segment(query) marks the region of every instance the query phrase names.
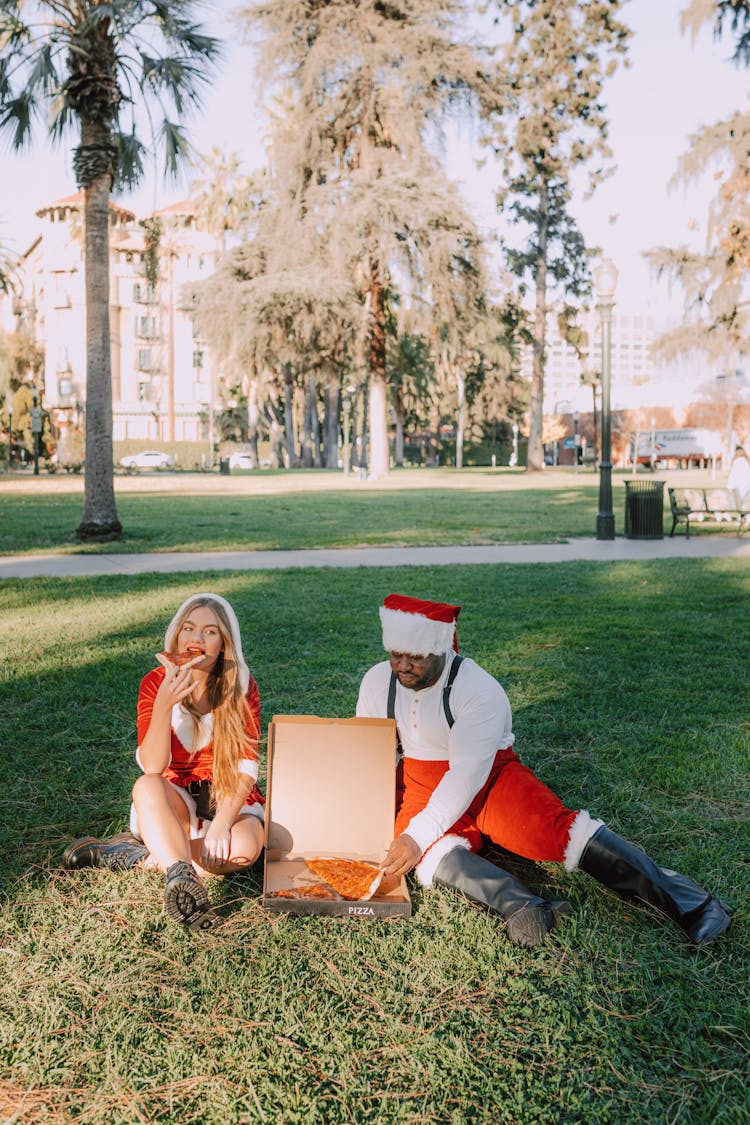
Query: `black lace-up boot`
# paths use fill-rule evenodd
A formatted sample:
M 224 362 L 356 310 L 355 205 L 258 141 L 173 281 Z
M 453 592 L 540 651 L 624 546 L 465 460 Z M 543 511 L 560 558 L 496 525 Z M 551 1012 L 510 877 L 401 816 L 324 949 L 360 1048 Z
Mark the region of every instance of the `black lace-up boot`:
M 105 841 L 99 841 L 90 837 L 79 838 L 68 845 L 63 854 L 63 865 L 69 869 L 75 870 L 87 867 L 103 867 L 117 871 L 129 870 L 148 855 L 148 849 L 130 833 L 121 833 Z

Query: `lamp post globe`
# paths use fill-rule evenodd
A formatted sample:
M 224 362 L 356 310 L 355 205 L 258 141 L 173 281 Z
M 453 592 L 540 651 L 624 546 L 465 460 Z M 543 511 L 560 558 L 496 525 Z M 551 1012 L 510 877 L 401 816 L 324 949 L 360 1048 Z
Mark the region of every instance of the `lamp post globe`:
M 604 258 L 593 272 L 594 289 L 596 304 L 601 320 L 602 400 L 601 423 L 601 459 L 599 467 L 599 500 L 596 524 L 596 540 L 613 540 L 615 536 L 615 519 L 612 507 L 611 418 L 611 337 L 612 313 L 618 277 L 618 271 L 611 259 Z

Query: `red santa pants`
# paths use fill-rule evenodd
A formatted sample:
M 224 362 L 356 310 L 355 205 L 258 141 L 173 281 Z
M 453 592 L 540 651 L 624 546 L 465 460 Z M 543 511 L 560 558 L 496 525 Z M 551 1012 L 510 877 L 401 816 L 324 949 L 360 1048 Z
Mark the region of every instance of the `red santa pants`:
M 579 812 L 565 807 L 557 796 L 526 767 L 510 747 L 497 753 L 487 781 L 466 812 L 445 834 L 464 836 L 474 852 L 488 840 L 513 853 L 531 860 L 560 862 L 564 860 L 570 827 Z M 405 831 L 411 819 L 425 807 L 431 795 L 448 768 L 447 761 L 423 761 L 405 758 L 399 767 L 397 778 L 397 799 L 396 836 Z

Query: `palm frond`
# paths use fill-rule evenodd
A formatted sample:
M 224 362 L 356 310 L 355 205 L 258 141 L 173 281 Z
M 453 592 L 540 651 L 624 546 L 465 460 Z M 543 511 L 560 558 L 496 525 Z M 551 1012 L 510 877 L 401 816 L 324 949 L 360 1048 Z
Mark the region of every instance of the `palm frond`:
M 31 137 L 31 129 L 34 110 L 33 101 L 30 95 L 25 91 L 15 97 L 4 102 L 4 112 L 0 118 L 0 131 L 6 130 L 11 132 L 11 143 L 14 149 L 22 149 L 29 144 Z
M 147 151 L 145 146 L 134 132 L 129 133 L 119 132 L 112 136 L 117 149 L 117 169 L 115 187 L 122 189 L 132 189 L 140 182 L 143 172 L 143 159 Z
M 181 161 L 188 157 L 190 149 L 185 130 L 179 124 L 165 119 L 162 124 L 160 131 L 160 142 L 164 149 L 165 167 L 165 176 L 176 179 Z

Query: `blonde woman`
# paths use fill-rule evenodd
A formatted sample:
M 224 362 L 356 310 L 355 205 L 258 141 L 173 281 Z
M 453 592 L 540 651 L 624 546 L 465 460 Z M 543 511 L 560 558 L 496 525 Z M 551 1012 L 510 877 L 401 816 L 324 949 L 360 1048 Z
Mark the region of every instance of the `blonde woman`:
M 93 865 L 123 870 L 142 862 L 165 873 L 165 911 L 170 918 L 194 929 L 209 929 L 218 922 L 198 873 L 231 873 L 253 864 L 262 850 L 264 799 L 257 787 L 260 705 L 257 685 L 244 660 L 237 617 L 228 602 L 216 594 L 200 593 L 183 602 L 166 631 L 165 652 L 158 655 L 160 666 L 147 674 L 140 684 L 137 711 L 138 748 L 136 758 L 143 773 L 134 784 L 130 834 L 124 834 L 104 843 L 88 838 L 76 841 L 65 850 L 65 864 L 72 869 Z

